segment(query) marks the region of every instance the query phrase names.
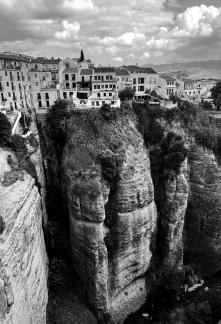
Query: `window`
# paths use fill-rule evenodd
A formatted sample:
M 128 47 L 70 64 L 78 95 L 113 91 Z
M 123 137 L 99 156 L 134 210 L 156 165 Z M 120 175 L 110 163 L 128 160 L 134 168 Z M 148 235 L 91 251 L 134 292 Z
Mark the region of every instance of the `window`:
M 98 76 L 98 80 L 101 80 L 101 76 Z
M 100 89 L 100 85 L 97 85 L 97 89 Z
M 7 71 L 5 71 L 5 76 L 7 76 Z
M 37 93 L 37 97 L 40 101 L 41 99 L 41 93 Z
M 47 93 L 45 93 L 45 99 L 49 99 L 49 94 Z
M 133 86 L 133 89 L 136 93 L 136 86 Z
M 69 80 L 69 75 L 67 74 L 65 74 L 65 80 Z
M 72 97 L 73 93 L 74 92 L 70 92 L 69 95 L 70 99 Z
M 102 101 L 102 105 L 106 104 L 105 103 L 105 101 Z
M 97 80 L 97 76 L 94 76 L 94 80 Z
M 115 83 L 113 86 L 113 89 L 117 88 L 116 87 Z
M 9 91 L 8 96 L 11 97 L 11 93 Z
M 110 76 L 110 80 L 113 80 L 113 76 L 111 74 Z
M 35 78 L 37 78 L 37 74 L 35 72 Z
M 72 83 L 72 88 L 75 88 L 76 87 L 76 83 Z
M 97 97 L 100 97 L 100 93 L 97 93 Z
M 104 85 L 102 83 L 101 88 L 104 89 Z
M 35 85 L 38 86 L 38 82 L 36 82 Z
M 93 102 L 92 100 L 92 106 L 96 105 L 95 104 L 94 100 Z
M 112 84 L 111 85 L 110 83 L 109 88 L 112 88 Z
M 36 63 L 35 65 L 35 69 L 38 69 L 38 65 Z
M 50 107 L 49 101 L 47 99 L 46 104 L 47 105 L 45 106 Z
M 112 95 L 112 93 L 109 93 L 110 98 Z
M 38 103 L 38 107 L 41 108 L 42 106 L 42 102 L 40 100 Z
M 106 97 L 106 93 L 104 93 L 105 98 Z
M 114 105 L 115 102 L 113 101 L 111 101 L 111 105 Z
M 106 79 L 107 80 L 109 80 L 109 76 L 107 74 Z
M 144 78 L 138 78 L 138 83 L 140 84 L 144 84 Z
M 86 81 L 85 80 L 84 76 L 82 76 L 82 82 Z
M 136 84 L 136 78 L 133 79 L 133 84 Z
M 72 80 L 75 80 L 75 74 L 72 74 Z
M 108 84 L 105 84 L 105 88 L 107 89 L 108 88 Z
M 67 99 L 67 93 L 65 92 L 63 92 L 63 98 L 66 99 Z
M 97 85 L 94 85 L 94 89 L 97 89 Z
M 96 106 L 99 106 L 99 101 L 96 101 Z
M 68 83 L 66 83 L 66 88 L 69 89 L 70 84 Z
M 9 82 L 7 82 L 7 87 L 9 87 Z

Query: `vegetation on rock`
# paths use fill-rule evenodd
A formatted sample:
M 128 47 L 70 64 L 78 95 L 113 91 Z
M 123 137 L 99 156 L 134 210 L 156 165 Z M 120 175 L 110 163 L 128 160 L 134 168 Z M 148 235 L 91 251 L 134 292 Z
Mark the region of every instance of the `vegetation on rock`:
M 11 125 L 5 114 L 4 114 L 0 112 L 0 147 L 3 147 L 9 145 L 11 133 Z

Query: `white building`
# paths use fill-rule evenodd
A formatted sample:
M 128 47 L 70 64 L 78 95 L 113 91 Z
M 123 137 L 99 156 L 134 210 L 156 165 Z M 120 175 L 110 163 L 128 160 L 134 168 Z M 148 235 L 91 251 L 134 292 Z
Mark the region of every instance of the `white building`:
M 157 88 L 158 80 L 158 75 L 156 71 L 155 71 L 151 68 L 144 67 L 140 67 L 136 65 L 131 65 L 129 66 L 124 66 L 121 68 L 125 68 L 130 73 L 130 77 L 132 81 L 132 86 L 135 92 L 135 97 L 140 97 L 144 95 L 147 90 L 154 90 Z

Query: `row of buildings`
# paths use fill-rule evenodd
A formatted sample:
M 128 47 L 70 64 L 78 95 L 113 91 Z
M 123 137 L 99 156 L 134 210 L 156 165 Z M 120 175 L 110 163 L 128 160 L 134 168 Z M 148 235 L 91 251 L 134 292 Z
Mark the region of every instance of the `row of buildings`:
M 185 82 L 170 75 L 160 75 L 150 67 L 141 67 L 137 65 L 122 66 L 118 68 L 112 67 L 95 67 L 91 60 L 82 58 L 75 58 L 57 59 L 53 57 L 49 59 L 44 57 L 33 58 L 29 56 L 8 52 L 0 53 L 0 109 L 25 110 L 33 109 L 40 110 L 51 107 L 57 98 L 73 100 L 78 105 L 86 105 L 89 99 L 91 106 L 100 107 L 103 103 L 108 103 L 112 105 L 119 105 L 119 100 L 118 96 L 119 92 L 127 87 L 133 87 L 136 99 L 144 99 L 148 91 L 155 90 L 162 97 L 168 99 L 171 94 L 193 98 L 196 96 L 200 96 L 208 91 L 208 84 L 197 83 L 193 85 L 189 82 Z

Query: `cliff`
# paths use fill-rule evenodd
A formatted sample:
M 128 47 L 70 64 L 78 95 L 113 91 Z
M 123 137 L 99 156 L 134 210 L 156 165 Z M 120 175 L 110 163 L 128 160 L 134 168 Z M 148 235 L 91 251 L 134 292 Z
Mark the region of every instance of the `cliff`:
M 194 146 L 189 156 L 190 176 L 190 189 L 187 212 L 185 218 L 185 250 L 186 260 L 198 269 L 204 275 L 209 276 L 221 270 L 221 220 L 220 216 L 221 212 L 221 169 L 217 159 L 211 151 L 199 146 Z
M 46 323 L 47 287 L 47 281 L 48 263 L 45 245 L 42 225 L 47 219 L 45 208 L 45 199 L 43 195 L 44 181 L 44 177 L 41 165 L 42 164 L 39 146 L 34 149 L 30 148 L 31 159 L 37 167 L 37 172 L 41 185 L 41 189 L 36 186 L 36 181 L 28 174 L 24 171 L 14 169 L 12 164 L 17 165 L 16 157 L 12 151 L 0 149 L 1 170 L 0 171 L 0 217 L 1 224 L 0 239 L 0 322 L 4 324 L 24 324 L 37 323 L 41 324 Z M 9 158 L 12 162 L 9 164 Z
M 76 118 L 72 120 L 71 136 L 65 147 L 63 158 L 64 181 L 65 181 L 70 224 L 70 235 L 73 264 L 80 277 L 84 283 L 90 305 L 100 319 L 111 318 L 116 322 L 122 322 L 129 313 L 138 309 L 145 301 L 147 290 L 145 282 L 145 274 L 150 265 L 154 243 L 157 219 L 157 214 L 154 199 L 154 191 L 150 171 L 150 165 L 148 152 L 144 145 L 143 138 L 137 130 L 133 120 L 125 117 L 114 123 L 101 122 L 97 128 L 85 119 Z M 119 158 L 118 163 L 104 166 L 101 161 L 108 155 L 110 159 Z

